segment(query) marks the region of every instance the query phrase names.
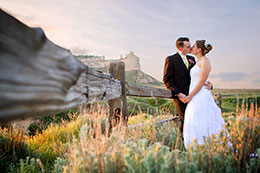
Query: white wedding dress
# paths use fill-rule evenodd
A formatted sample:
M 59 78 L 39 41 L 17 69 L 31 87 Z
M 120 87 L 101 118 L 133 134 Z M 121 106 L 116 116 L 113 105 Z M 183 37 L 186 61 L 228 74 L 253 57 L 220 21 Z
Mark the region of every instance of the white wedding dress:
M 198 139 L 197 140 L 198 145 L 203 143 L 203 137 L 208 137 L 212 134 L 217 134 L 223 127 L 225 123 L 222 117 L 220 108 L 215 104 L 214 99 L 210 91 L 203 86 L 200 91 L 196 94 L 188 104 L 186 108 L 184 122 L 184 127 L 183 131 L 184 143 L 186 149 L 188 148 L 188 144 L 192 143 L 194 139 Z M 191 74 L 191 82 L 189 91 L 191 92 L 196 85 L 200 78 L 200 67 L 196 65 L 191 69 L 190 76 Z

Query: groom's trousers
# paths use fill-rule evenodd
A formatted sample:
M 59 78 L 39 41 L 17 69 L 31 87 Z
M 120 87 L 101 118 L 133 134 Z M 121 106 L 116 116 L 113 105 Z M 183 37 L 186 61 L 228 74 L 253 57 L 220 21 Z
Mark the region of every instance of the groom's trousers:
M 177 110 L 177 113 L 180 119 L 180 125 L 179 130 L 180 128 L 181 135 L 182 137 L 183 131 L 184 119 L 185 111 L 187 104 L 182 102 L 179 98 L 174 98 L 174 104 Z

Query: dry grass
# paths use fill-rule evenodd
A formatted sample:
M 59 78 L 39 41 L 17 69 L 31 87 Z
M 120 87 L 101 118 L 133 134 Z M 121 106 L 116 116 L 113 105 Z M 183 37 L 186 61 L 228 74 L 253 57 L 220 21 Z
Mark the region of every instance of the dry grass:
M 225 118 L 227 131 L 222 131 L 217 138 L 214 136 L 205 140 L 205 145 L 196 145 L 196 142 L 186 151 L 180 138 L 178 129 L 175 123 L 167 123 L 160 125 L 156 122 L 169 117 L 162 115 L 153 116 L 141 114 L 137 116 L 129 118 L 129 124 L 140 124 L 133 128 L 128 128 L 121 124 L 114 128 L 109 133 L 109 126 L 107 110 L 99 106 L 85 111 L 73 121 L 69 122 L 64 122 L 59 125 L 52 125 L 40 134 L 35 135 L 34 137 L 17 135 L 27 144 L 32 157 L 38 158 L 38 162 L 31 162 L 37 164 L 41 163 L 41 170 L 48 172 L 61 172 L 62 168 L 66 172 L 195 172 L 199 171 L 206 172 L 257 172 L 260 168 L 260 163 L 259 159 L 253 158 L 249 158 L 249 153 L 256 153 L 260 154 L 260 127 L 259 110 L 252 105 L 249 107 L 243 106 L 237 110 L 237 114 Z M 30 164 L 24 157 L 24 161 L 20 162 L 26 169 L 31 170 L 37 166 Z M 18 172 L 22 172 L 23 167 L 20 167 Z M 229 146 L 231 141 L 232 147 Z

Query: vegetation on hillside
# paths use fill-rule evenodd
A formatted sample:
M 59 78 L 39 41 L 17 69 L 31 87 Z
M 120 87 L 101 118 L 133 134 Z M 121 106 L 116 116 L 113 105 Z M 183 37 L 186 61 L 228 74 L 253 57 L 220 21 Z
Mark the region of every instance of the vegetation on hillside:
M 156 86 L 154 87 L 161 86 L 162 84 L 162 82 L 161 82 L 149 75 L 141 71 L 135 70 L 131 70 L 133 71 L 126 71 L 126 80 L 127 82 L 141 85 L 143 84 L 145 85 L 149 84 L 151 86 Z

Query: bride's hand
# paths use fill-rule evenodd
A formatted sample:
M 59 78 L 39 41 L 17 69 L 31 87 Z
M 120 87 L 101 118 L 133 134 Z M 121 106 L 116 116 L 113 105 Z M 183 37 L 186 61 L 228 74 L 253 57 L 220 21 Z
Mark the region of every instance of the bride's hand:
M 182 93 L 181 93 L 177 94 L 177 95 L 182 102 L 185 103 L 184 100 L 186 97 L 186 95 Z
M 184 98 L 183 102 L 185 103 L 189 103 L 192 99 L 193 98 L 189 95 L 185 98 Z

